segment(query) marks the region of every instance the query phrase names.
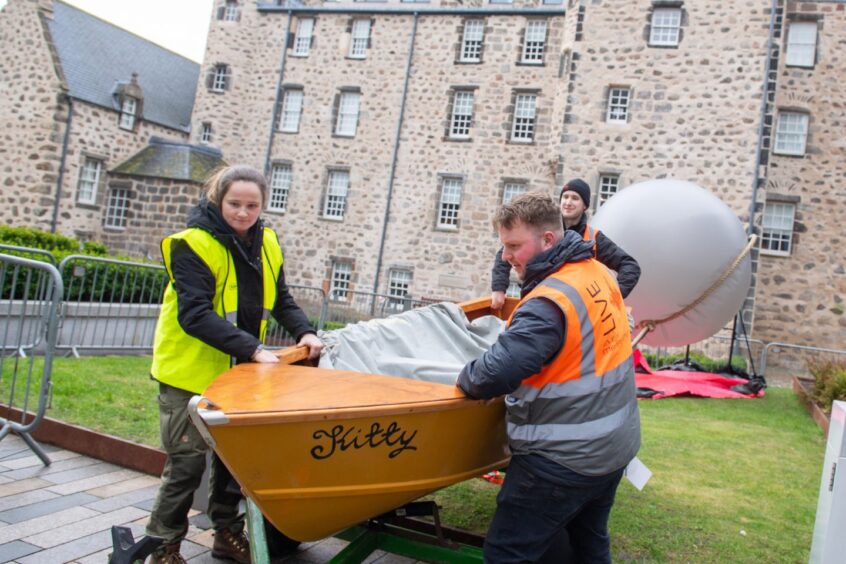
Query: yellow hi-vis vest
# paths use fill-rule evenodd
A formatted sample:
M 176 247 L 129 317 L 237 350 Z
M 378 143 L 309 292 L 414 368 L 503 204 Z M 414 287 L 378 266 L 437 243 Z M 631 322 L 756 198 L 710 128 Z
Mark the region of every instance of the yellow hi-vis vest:
M 155 331 L 153 361 L 151 371 L 154 378 L 168 385 L 199 394 L 219 375 L 233 365 L 233 359 L 226 353 L 209 345 L 185 332 L 177 321 L 178 306 L 172 270 L 172 245 L 175 240 L 184 240 L 205 263 L 215 278 L 215 292 L 212 302 L 215 313 L 237 326 L 238 290 L 234 261 L 229 249 L 206 231 L 198 228 L 190 228 L 165 238 L 162 242 L 162 253 L 170 281 L 165 290 L 162 307 Z M 260 328 L 260 341 L 264 340 L 269 316 L 276 302 L 278 277 L 283 263 L 283 254 L 276 234 L 272 229 L 264 228 L 261 253 L 263 286 L 263 312 Z

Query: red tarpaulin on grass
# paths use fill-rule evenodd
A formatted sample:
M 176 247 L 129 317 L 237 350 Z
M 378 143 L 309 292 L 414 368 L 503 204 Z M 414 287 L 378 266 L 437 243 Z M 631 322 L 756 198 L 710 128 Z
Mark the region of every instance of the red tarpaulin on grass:
M 646 397 L 656 399 L 673 396 L 684 395 L 713 398 L 751 398 L 763 396 L 765 391 L 762 389 L 756 393 L 741 393 L 730 388 L 747 383 L 746 379 L 726 377 L 711 373 L 704 372 L 668 370 L 653 371 L 639 350 L 634 350 L 634 356 L 636 385 L 639 391 L 653 390 L 657 393 L 650 395 L 639 393 L 639 397 Z

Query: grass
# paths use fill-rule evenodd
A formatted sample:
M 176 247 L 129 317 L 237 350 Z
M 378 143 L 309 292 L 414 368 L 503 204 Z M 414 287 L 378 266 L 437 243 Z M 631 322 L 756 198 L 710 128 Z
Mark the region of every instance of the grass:
M 752 400 L 720 400 L 684 398 L 640 401 L 643 442 L 639 457 L 653 471 L 653 477 L 641 493 L 624 479 L 619 490 L 610 525 L 614 558 L 616 562 L 686 562 L 707 563 L 808 562 L 825 443 L 822 435 L 789 389 L 770 389 L 764 398 Z M 148 376 L 150 358 L 144 357 L 56 358 L 53 373 L 53 403 L 48 416 L 151 445 L 158 446 L 157 389 Z M 433 496 L 443 508 L 441 517 L 446 524 L 483 534 L 490 520 L 499 487 L 476 478 L 440 491 Z M 0 388 L 6 402 L 8 377 L 5 373 Z M 10 370 L 7 358 L 3 372 Z

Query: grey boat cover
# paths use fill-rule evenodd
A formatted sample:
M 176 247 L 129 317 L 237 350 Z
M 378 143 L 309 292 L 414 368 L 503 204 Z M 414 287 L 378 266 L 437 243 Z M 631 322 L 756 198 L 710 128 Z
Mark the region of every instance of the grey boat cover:
M 505 322 L 493 316 L 485 316 L 470 322 L 459 306 L 453 303 L 443 302 L 388 317 L 355 323 L 337 330 L 319 333 L 325 345 L 318 367 L 403 377 L 453 385 L 461 369 L 468 362 L 477 358 L 491 346 L 505 326 Z

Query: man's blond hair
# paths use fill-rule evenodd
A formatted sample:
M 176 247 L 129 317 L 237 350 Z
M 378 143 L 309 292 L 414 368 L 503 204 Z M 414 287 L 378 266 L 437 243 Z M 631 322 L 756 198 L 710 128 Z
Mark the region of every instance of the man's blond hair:
M 514 198 L 510 202 L 499 207 L 493 219 L 495 229 L 503 228 L 511 229 L 519 222 L 536 229 L 540 232 L 551 231 L 559 235 L 563 234 L 563 226 L 561 213 L 558 206 L 549 194 L 538 192 L 528 192 Z

